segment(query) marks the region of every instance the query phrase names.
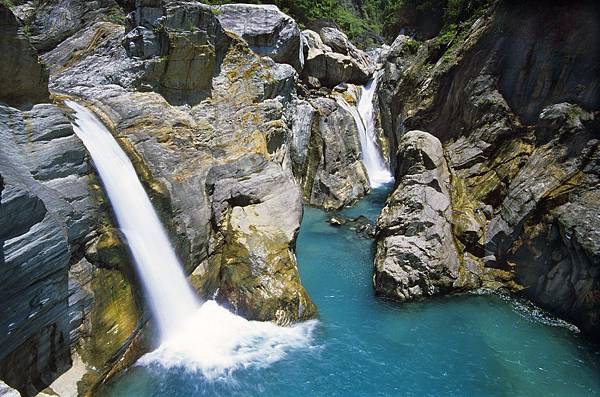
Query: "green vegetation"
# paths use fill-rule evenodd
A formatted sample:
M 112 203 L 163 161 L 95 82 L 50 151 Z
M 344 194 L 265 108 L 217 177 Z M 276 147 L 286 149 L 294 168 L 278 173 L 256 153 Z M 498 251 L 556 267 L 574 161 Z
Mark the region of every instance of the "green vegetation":
M 310 27 L 312 23 L 327 22 L 334 22 L 348 35 L 351 40 L 360 46 L 365 47 L 375 44 L 375 38 L 381 35 L 383 18 L 390 4 L 397 0 L 345 0 L 341 1 L 337 0 L 241 0 L 242 3 L 261 4 L 275 4 L 284 12 L 290 15 L 299 23 L 302 28 Z M 206 0 L 207 4 L 223 4 L 240 2 L 240 0 Z
M 0 0 L 0 4 L 4 5 L 5 7 L 10 8 L 14 7 L 12 0 Z
M 457 30 L 467 21 L 472 21 L 471 17 L 481 11 L 492 0 L 205 0 L 206 3 L 218 5 L 237 2 L 256 4 L 275 4 L 283 11 L 293 17 L 304 28 L 309 28 L 333 22 L 343 30 L 354 43 L 363 48 L 377 44 L 378 38 L 383 36 L 387 42 L 392 42 L 402 29 L 406 29 L 419 40 L 430 39 L 441 33 L 445 35 L 445 39 L 454 37 Z
M 408 29 L 419 39 L 429 39 L 439 35 L 445 36 L 439 40 L 448 42 L 468 24 L 469 26 L 475 18 L 481 15 L 486 6 L 490 3 L 490 0 L 398 0 L 390 2 L 384 13 L 382 32 L 387 40 L 393 40 L 402 28 Z

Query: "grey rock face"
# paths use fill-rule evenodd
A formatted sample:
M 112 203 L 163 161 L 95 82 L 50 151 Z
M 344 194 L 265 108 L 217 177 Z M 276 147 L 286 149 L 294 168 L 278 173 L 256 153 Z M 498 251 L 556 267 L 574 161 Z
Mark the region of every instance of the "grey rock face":
M 456 287 L 462 287 L 459 278 L 460 261 L 458 252 L 453 242 L 451 221 L 452 217 L 451 199 L 449 191 L 450 175 L 441 144 L 438 139 L 425 132 L 419 131 L 410 131 L 403 136 L 398 149 L 398 168 L 396 174 L 398 184 L 386 204 L 377 222 L 378 229 L 374 284 L 376 293 L 401 300 L 405 300 L 446 292 Z
M 93 23 L 98 20 L 112 21 L 114 22 L 122 20 L 124 16 L 122 10 L 115 0 L 96 0 L 92 1 L 82 0 L 53 0 L 49 1 L 39 0 L 34 0 L 16 8 L 15 11 L 19 17 L 27 25 L 31 43 L 38 51 L 45 52 L 53 48 L 71 35 Z
M 127 33 L 123 40 L 123 44 L 129 56 L 146 60 L 144 67 L 145 71 L 139 83 L 144 90 L 151 89 L 160 93 L 172 103 L 195 103 L 207 96 L 212 84 L 212 78 L 218 69 L 229 41 L 216 17 L 209 6 L 200 3 L 184 2 L 151 2 L 141 4 L 126 18 Z
M 37 105 L 27 112 L 0 106 L 0 173 L 1 177 L 0 214 L 0 260 L 0 283 L 4 286 L 0 292 L 0 319 L 0 376 L 27 394 L 34 393 L 48 384 L 70 366 L 70 339 L 68 273 L 72 252 L 82 246 L 95 225 L 97 212 L 88 190 L 88 176 L 90 172 L 85 149 L 74 133 L 65 114 L 54 105 Z
M 58 90 L 85 98 L 112 126 L 132 160 L 160 215 L 173 237 L 174 245 L 196 287 L 206 296 L 212 296 L 219 288 L 225 301 L 245 316 L 284 323 L 313 316 L 315 312 L 299 283 L 293 252 L 289 250 L 294 240 L 281 226 L 259 246 L 260 241 L 244 242 L 245 238 L 224 240 L 217 237 L 226 231 L 211 223 L 213 210 L 210 197 L 204 188 L 209 171 L 220 165 L 235 162 L 245 154 L 254 154 L 273 163 L 264 169 L 279 168 L 278 182 L 297 192 L 289 184 L 289 158 L 288 145 L 290 134 L 288 117 L 295 94 L 297 75 L 292 66 L 259 56 L 241 39 L 225 34 L 210 8 L 199 3 L 178 2 L 158 6 L 156 2 L 144 2 L 129 17 L 127 38 L 114 24 L 98 23 L 70 38 L 45 56 L 47 60 L 54 60 L 52 85 Z M 208 74 L 173 73 L 173 79 L 201 78 L 210 77 L 210 86 L 205 90 L 190 90 L 203 96 L 200 102 L 182 95 L 185 105 L 177 107 L 170 105 L 174 98 L 168 96 L 160 79 L 148 80 L 148 69 L 161 58 L 148 54 L 146 43 L 139 48 L 139 41 L 129 45 L 133 28 L 148 29 L 157 25 L 157 31 L 176 35 L 201 35 L 216 52 L 214 66 L 203 69 Z M 261 275 L 273 266 L 282 271 L 273 273 L 268 282 L 270 287 L 261 295 L 233 295 L 241 280 L 224 277 L 221 283 L 219 258 L 235 253 L 248 264 L 253 259 L 241 253 L 251 243 L 251 252 L 263 252 Z M 286 207 L 276 200 L 261 198 L 262 202 L 248 209 L 265 212 L 258 218 L 273 216 L 271 220 L 233 218 L 237 222 L 280 223 L 283 218 L 296 219 L 296 207 Z M 92 52 L 71 63 L 64 55 L 91 42 L 102 31 L 106 32 Z M 268 177 L 264 189 L 280 192 L 278 184 L 271 182 Z M 165 57 L 166 63 L 174 59 L 169 52 Z M 182 51 L 195 50 L 184 45 Z M 161 40 L 160 52 L 166 48 Z M 220 51 L 219 43 L 226 43 Z M 272 195 L 264 190 L 261 195 Z M 283 214 L 284 207 L 290 214 Z
M 293 133 L 293 139 L 291 147 L 292 168 L 301 187 L 305 199 L 308 203 L 328 209 L 338 209 L 354 202 L 366 194 L 369 189 L 368 177 L 360 158 L 361 147 L 358 132 L 355 121 L 350 112 L 340 105 L 340 99 L 330 98 L 316 98 L 308 102 L 302 102 L 297 105 L 297 111 L 292 129 Z
M 279 10 L 278 6 L 272 5 L 230 4 L 216 7 L 216 15 L 225 30 L 232 32 L 243 38 L 249 45 L 252 50 L 263 56 L 268 56 L 278 63 L 286 63 L 294 67 L 299 72 L 303 69 L 304 63 L 303 45 L 299 28 L 293 19 Z
M 15 106 L 49 101 L 48 82 L 48 73 L 39 61 L 35 50 L 27 40 L 18 21 L 9 9 L 0 4 L 0 51 L 3 55 L 3 59 L 0 63 L 0 101 Z
M 290 175 L 286 174 L 279 165 L 266 161 L 258 155 L 248 155 L 234 162 L 215 167 L 210 170 L 206 182 L 207 193 L 211 196 L 212 207 L 213 243 L 215 247 L 209 261 L 218 269 L 218 299 L 246 317 L 261 320 L 273 320 L 280 324 L 287 324 L 313 317 L 317 310 L 300 283 L 293 249 L 302 214 L 302 201 L 299 191 Z
M 316 88 L 323 86 L 332 87 L 345 82 L 357 84 L 363 84 L 367 83 L 374 70 L 374 66 L 366 54 L 353 46 L 344 34 L 332 28 L 323 28 L 322 37 L 316 32 L 308 30 L 302 32 L 308 51 L 302 75 L 303 79 L 310 85 Z M 323 36 L 335 49 L 323 42 Z
M 598 7 L 591 2 L 582 2 L 567 10 L 566 5 L 554 4 L 543 9 L 528 3 L 513 7 L 501 3 L 488 11 L 441 51 L 436 40 L 416 44 L 400 36 L 387 52 L 385 70 L 379 84 L 379 100 L 383 125 L 391 142 L 402 142 L 404 131 L 410 129 L 428 130 L 442 142 L 451 173 L 452 235 L 465 269 L 472 269 L 467 285 L 502 286 L 521 292 L 543 307 L 573 322 L 594 338 L 598 336 L 598 264 L 593 241 L 598 184 L 595 164 L 598 148 L 597 57 L 597 29 Z M 560 15 L 558 24 L 576 16 L 580 22 L 563 31 L 551 29 L 540 36 L 537 28 L 549 14 Z M 556 75 L 566 76 L 555 85 L 546 80 Z M 561 53 L 561 62 L 552 54 Z

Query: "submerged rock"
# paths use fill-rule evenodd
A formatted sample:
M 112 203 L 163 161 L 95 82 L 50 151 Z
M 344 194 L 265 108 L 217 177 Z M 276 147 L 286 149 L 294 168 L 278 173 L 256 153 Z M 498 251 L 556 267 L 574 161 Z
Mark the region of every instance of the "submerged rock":
M 456 287 L 464 287 L 458 283 L 460 263 L 459 254 L 453 242 L 451 221 L 452 213 L 450 194 L 450 174 L 440 141 L 428 133 L 420 131 L 410 131 L 403 136 L 398 147 L 398 168 L 396 172 L 397 186 L 388 199 L 377 222 L 378 229 L 374 279 L 375 289 L 378 294 L 402 300 L 407 300 L 447 292 Z
M 366 217 L 361 215 L 361 216 L 350 218 L 337 214 L 329 218 L 327 222 L 331 225 L 335 227 L 342 227 L 347 228 L 354 231 L 362 237 L 367 238 L 371 238 L 375 237 L 376 232 L 376 228 L 374 224 Z

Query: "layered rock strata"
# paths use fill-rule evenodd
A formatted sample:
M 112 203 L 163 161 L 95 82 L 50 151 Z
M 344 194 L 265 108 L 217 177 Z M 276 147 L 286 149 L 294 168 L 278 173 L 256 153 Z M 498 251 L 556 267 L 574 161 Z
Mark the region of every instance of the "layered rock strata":
M 600 105 L 600 87 L 596 78 L 599 72 L 598 19 L 600 11 L 593 2 L 543 4 L 536 2 L 520 5 L 490 2 L 452 34 L 443 34 L 431 40 L 418 42 L 404 36 L 399 36 L 386 55 L 385 72 L 380 80 L 379 93 L 382 124 L 394 148 L 399 150 L 396 169 L 401 170 L 414 163 L 405 164 L 403 143 L 405 131 L 421 128 L 441 140 L 450 175 L 449 184 L 452 234 L 446 238 L 456 243 L 462 267 L 475 275 L 471 286 L 508 287 L 524 294 L 545 308 L 577 324 L 592 337 L 599 335 L 600 258 L 596 249 L 598 177 L 596 161 L 598 150 L 598 113 Z M 387 254 L 380 250 L 377 256 L 391 262 L 398 261 L 404 251 Z M 391 198 L 384 213 L 402 210 L 403 205 Z M 551 29 L 540 29 L 550 15 L 558 16 Z M 379 244 L 382 248 L 387 233 L 381 232 Z M 419 276 L 417 283 L 427 283 L 427 276 Z M 404 292 L 394 295 L 404 300 Z M 406 217 L 400 212 L 397 222 Z M 387 224 L 387 217 L 382 217 L 381 222 Z

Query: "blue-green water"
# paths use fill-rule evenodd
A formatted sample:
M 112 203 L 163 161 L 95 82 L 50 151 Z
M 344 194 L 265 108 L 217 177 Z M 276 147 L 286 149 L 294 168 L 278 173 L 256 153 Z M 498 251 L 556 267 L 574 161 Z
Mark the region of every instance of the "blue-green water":
M 326 223 L 326 213 L 307 207 L 297 245 L 297 256 L 303 283 L 321 312 L 312 346 L 291 352 L 283 359 L 266 368 L 249 368 L 235 371 L 226 379 L 207 382 L 201 374 L 179 369 L 164 370 L 160 367 L 132 367 L 107 391 L 109 396 L 303 396 L 600 396 L 600 349 L 589 344 L 580 336 L 564 327 L 552 326 L 518 302 L 495 296 L 467 295 L 400 304 L 375 298 L 371 284 L 373 248 L 371 241 L 359 238 L 352 230 L 334 228 Z M 363 214 L 374 220 L 383 204 L 386 191 L 380 190 L 344 213 L 351 216 Z

